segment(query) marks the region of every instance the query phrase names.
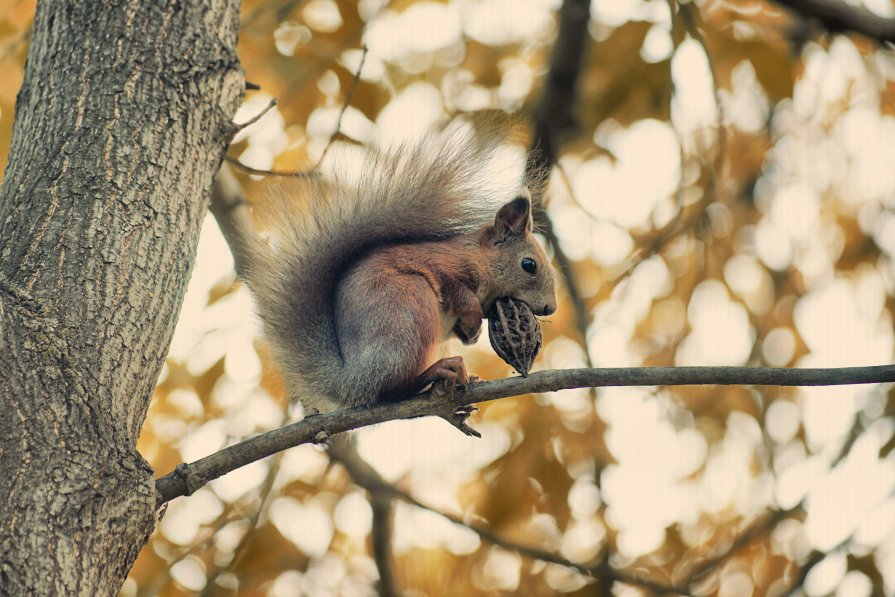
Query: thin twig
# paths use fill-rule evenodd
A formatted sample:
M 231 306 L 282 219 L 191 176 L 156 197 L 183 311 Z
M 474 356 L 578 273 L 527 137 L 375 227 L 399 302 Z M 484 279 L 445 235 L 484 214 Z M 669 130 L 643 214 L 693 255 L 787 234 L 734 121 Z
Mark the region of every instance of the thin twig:
M 684 595 L 690 594 L 687 588 L 662 583 L 618 570 L 601 562 L 595 565 L 589 565 L 577 563 L 540 548 L 522 544 L 507 539 L 493 530 L 486 527 L 470 523 L 457 516 L 436 509 L 424 504 L 409 494 L 393 486 L 389 486 L 394 496 L 417 507 L 434 513 L 456 524 L 472 530 L 487 542 L 518 553 L 527 557 L 573 569 L 585 575 L 599 579 L 617 581 L 647 589 L 659 593 L 670 593 Z
M 534 113 L 534 135 L 527 159 L 526 178 L 532 184 L 536 181 L 546 181 L 546 175 L 556 162 L 560 146 L 565 136 L 578 127 L 574 112 L 574 105 L 577 94 L 577 84 L 589 44 L 588 26 L 590 17 L 590 0 L 564 0 L 559 15 L 559 27 L 543 92 Z M 586 349 L 587 330 L 590 322 L 590 314 L 576 279 L 572 262 L 563 250 L 555 231 L 553 223 L 542 208 L 537 213 L 539 227 L 552 247 L 556 263 L 565 280 L 568 293 L 574 311 L 576 326 L 580 333 L 587 365 L 592 366 L 589 353 Z M 543 195 L 541 188 L 535 188 L 532 195 L 539 198 Z
M 749 546 L 757 539 L 772 532 L 781 521 L 803 511 L 801 504 L 786 510 L 775 510 L 756 521 L 736 537 L 726 550 L 721 553 L 702 562 L 692 570 L 683 586 L 691 587 L 698 582 L 707 574 L 715 570 L 732 556 Z
M 559 161 L 554 166 L 559 175 L 560 179 L 565 187 L 568 198 L 587 218 L 596 223 L 606 223 L 607 220 L 594 215 L 581 203 L 576 194 L 570 177 L 565 167 Z
M 190 494 L 210 481 L 238 468 L 296 445 L 313 442 L 324 434 L 330 436 L 350 430 L 391 420 L 429 416 L 449 417 L 461 406 L 512 396 L 585 387 L 691 385 L 750 385 L 795 386 L 844 385 L 895 382 L 895 365 L 820 369 L 797 369 L 750 367 L 660 367 L 552 370 L 533 373 L 526 378 L 517 377 L 475 384 L 459 390 L 452 396 L 432 390 L 417 398 L 376 403 L 370 406 L 317 415 L 230 446 L 190 464 L 180 464 L 175 470 L 156 481 L 157 507 L 176 497 Z
M 848 456 L 855 443 L 865 429 L 865 426 L 861 416 L 856 413 L 853 417 L 852 426 L 847 434 L 839 451 L 834 459 L 830 462 L 830 469 L 834 468 L 844 459 Z
M 234 123 L 233 130 L 234 135 L 259 121 L 261 119 L 276 106 L 278 102 L 276 98 L 273 98 L 264 109 L 263 108 L 260 112 L 243 123 Z
M 455 515 L 434 508 L 421 502 L 408 493 L 387 482 L 368 464 L 362 460 L 356 452 L 347 451 L 344 444 L 336 450 L 331 449 L 331 455 L 344 466 L 355 483 L 368 491 L 372 500 L 385 498 L 392 499 L 397 498 L 418 508 L 426 510 L 473 531 L 489 543 L 520 554 L 527 557 L 572 569 L 590 577 L 621 582 L 660 593 L 689 594 L 686 588 L 663 584 L 657 581 L 621 571 L 612 567 L 605 561 L 592 565 L 577 563 L 540 548 L 511 541 L 492 529 L 466 521 Z
M 306 178 L 318 175 L 314 170 L 292 171 L 286 171 L 269 169 L 260 169 L 249 166 L 241 162 L 237 159 L 231 156 L 226 156 L 225 160 L 237 168 L 250 174 L 266 176 L 274 176 L 298 178 Z
M 615 287 L 632 274 L 641 263 L 660 252 L 668 243 L 677 238 L 684 232 L 690 229 L 702 217 L 702 210 L 692 212 L 686 219 L 682 217 L 682 211 L 677 212 L 672 220 L 660 231 L 658 236 L 650 242 L 649 246 L 639 248 L 625 260 L 622 270 L 610 279 L 607 284 L 610 289 Z
M 575 321 L 575 325 L 581 337 L 581 344 L 585 358 L 585 363 L 590 369 L 593 365 L 590 353 L 587 349 L 587 332 L 590 322 L 590 314 L 587 303 L 582 294 L 574 272 L 574 265 L 571 260 L 562 249 L 551 220 L 545 216 L 546 226 L 544 226 L 543 233 L 549 244 L 553 247 L 554 259 L 566 282 L 566 287 L 573 310 Z
M 811 570 L 827 557 L 827 553 L 815 551 L 808 558 L 805 563 L 800 566 L 799 573 L 794 580 L 792 585 L 788 591 L 784 594 L 784 597 L 790 597 L 798 594 Z
M 246 522 L 247 527 L 236 546 L 232 551 L 230 561 L 224 566 L 217 566 L 207 573 L 207 581 L 203 590 L 199 593 L 199 597 L 204 597 L 211 594 L 216 588 L 216 582 L 220 575 L 236 566 L 239 560 L 245 554 L 245 549 L 254 537 L 254 532 L 258 525 L 261 516 L 270 497 L 275 479 L 279 471 L 282 453 L 278 453 L 272 460 L 264 481 L 258 491 L 260 498 L 259 503 Z
M 679 12 L 689 34 L 701 47 L 706 58 L 716 107 L 715 119 L 716 141 L 717 146 L 712 168 L 707 185 L 707 203 L 714 201 L 719 179 L 723 180 L 723 171 L 727 150 L 727 133 L 724 123 L 724 107 L 719 87 L 717 67 L 703 35 L 697 24 L 699 17 L 698 9 L 691 3 L 678 3 Z
M 391 546 L 393 507 L 392 493 L 387 489 L 391 486 L 361 457 L 356 448 L 356 444 L 345 436 L 339 436 L 333 439 L 328 451 L 331 459 L 343 465 L 355 484 L 365 489 L 370 494 L 370 503 L 373 514 L 371 531 L 373 556 L 380 576 L 378 590 L 382 597 L 399 596 L 391 560 Z
M 274 483 L 280 470 L 283 452 L 279 452 L 271 459 L 265 479 L 258 490 L 259 501 L 253 512 L 246 521 L 247 526 L 239 541 L 232 551 L 229 562 L 223 566 L 216 566 L 207 575 L 207 581 L 205 587 L 200 593 L 200 597 L 204 597 L 212 594 L 216 587 L 216 582 L 221 574 L 234 568 L 246 552 L 246 548 L 255 537 L 255 531 L 259 523 L 263 512 L 272 495 Z M 290 404 L 286 399 L 281 415 L 281 426 L 289 420 Z
M 288 171 L 254 168 L 243 163 L 234 157 L 228 156 L 225 159 L 236 167 L 250 174 L 268 176 L 274 176 L 298 178 L 304 178 L 316 175 L 323 161 L 341 130 L 342 121 L 359 82 L 363 67 L 369 50 L 365 44 L 362 48 L 362 56 L 357 70 L 348 89 L 344 102 L 338 116 L 335 130 L 330 137 L 317 163 L 310 170 Z M 273 100 L 270 105 L 263 112 L 246 123 L 239 126 L 238 130 L 243 129 L 259 119 L 276 104 Z
M 313 170 L 318 170 L 335 139 L 341 131 L 341 126 L 343 118 L 350 104 L 352 98 L 361 78 L 362 70 L 366 60 L 369 50 L 367 46 L 363 44 L 361 58 L 357 69 L 346 94 L 344 102 L 338 116 L 335 130 L 330 137 L 327 144 L 324 149 Z
M 678 186 L 676 198 L 677 208 L 674 216 L 662 229 L 648 247 L 642 247 L 629 256 L 621 272 L 615 275 L 608 284 L 613 288 L 633 273 L 640 263 L 661 251 L 667 244 L 692 227 L 702 218 L 706 207 L 717 199 L 718 180 L 722 178 L 727 151 L 727 133 L 724 127 L 724 109 L 718 84 L 717 70 L 713 58 L 697 25 L 698 11 L 690 2 L 682 3 L 675 0 L 667 0 L 673 16 L 676 7 L 680 18 L 692 39 L 701 46 L 706 57 L 716 106 L 715 124 L 716 138 L 716 150 L 712 165 L 708 171 L 702 197 L 685 218 L 681 185 L 685 165 L 682 144 L 676 132 L 679 142 L 681 181 Z

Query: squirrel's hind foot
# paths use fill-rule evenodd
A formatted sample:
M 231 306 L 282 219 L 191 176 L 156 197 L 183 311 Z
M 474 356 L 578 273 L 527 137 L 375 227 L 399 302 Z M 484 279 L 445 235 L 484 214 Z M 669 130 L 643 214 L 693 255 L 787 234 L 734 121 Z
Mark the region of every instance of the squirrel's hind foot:
M 469 385 L 470 379 L 461 356 L 443 358 L 437 361 L 418 376 L 414 383 L 414 392 L 421 392 L 434 383 L 440 383 L 444 391 L 452 395 L 458 386 L 463 387 Z

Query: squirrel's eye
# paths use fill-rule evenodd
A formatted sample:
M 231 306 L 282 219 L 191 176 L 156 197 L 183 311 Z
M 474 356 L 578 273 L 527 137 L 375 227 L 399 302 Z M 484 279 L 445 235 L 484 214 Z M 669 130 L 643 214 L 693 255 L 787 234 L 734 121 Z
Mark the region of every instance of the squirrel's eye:
M 534 275 L 537 270 L 537 264 L 533 259 L 529 258 L 523 258 L 521 262 L 521 266 L 523 270 L 530 274 Z

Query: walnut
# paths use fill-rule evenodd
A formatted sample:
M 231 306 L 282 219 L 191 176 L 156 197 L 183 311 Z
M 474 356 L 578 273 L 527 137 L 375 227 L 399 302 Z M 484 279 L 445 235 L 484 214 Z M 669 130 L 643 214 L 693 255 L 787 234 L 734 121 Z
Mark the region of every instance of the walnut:
M 539 323 L 529 306 L 524 302 L 510 297 L 498 298 L 488 313 L 489 327 L 489 338 L 492 346 L 496 353 L 524 377 L 526 377 L 541 347 L 542 335 Z

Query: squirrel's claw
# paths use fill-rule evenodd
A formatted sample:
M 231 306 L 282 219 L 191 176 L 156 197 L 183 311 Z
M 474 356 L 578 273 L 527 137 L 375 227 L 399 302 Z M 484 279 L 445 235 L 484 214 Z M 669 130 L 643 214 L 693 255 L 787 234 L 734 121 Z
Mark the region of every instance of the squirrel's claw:
M 442 358 L 423 372 L 416 380 L 416 386 L 420 391 L 429 385 L 433 385 L 433 393 L 453 397 L 458 386 L 467 387 L 479 380 L 479 377 L 468 375 L 462 356 Z M 468 436 L 481 437 L 480 433 L 467 424 L 468 418 L 479 409 L 472 405 L 463 405 L 452 409 L 450 413 L 441 415 L 442 418 Z
M 450 415 L 442 416 L 442 418 L 468 436 L 482 438 L 481 433 L 468 425 L 467 422 L 468 418 L 479 409 L 472 405 L 463 405 L 454 410 Z
M 458 386 L 465 387 L 469 384 L 469 376 L 461 356 L 443 358 L 437 361 L 417 377 L 414 383 L 414 391 L 421 392 L 434 383 L 435 390 L 452 396 Z

